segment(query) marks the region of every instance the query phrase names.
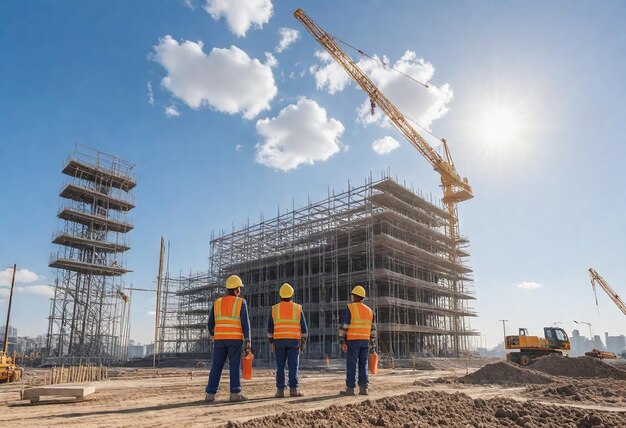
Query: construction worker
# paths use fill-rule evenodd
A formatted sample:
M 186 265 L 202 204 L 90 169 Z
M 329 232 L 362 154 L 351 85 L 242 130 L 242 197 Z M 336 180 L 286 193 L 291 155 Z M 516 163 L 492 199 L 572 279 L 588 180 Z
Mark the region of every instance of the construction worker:
M 226 281 L 227 294 L 217 299 L 214 303 L 209 315 L 208 326 L 210 338 L 214 343 L 212 365 L 207 386 L 205 401 L 214 403 L 223 368 L 228 357 L 229 362 L 230 380 L 230 401 L 242 401 L 248 399 L 241 394 L 241 383 L 240 370 L 242 353 L 246 356 L 250 351 L 250 325 L 246 301 L 240 297 L 241 290 L 244 285 L 240 277 L 232 274 Z
M 353 289 L 351 293 L 352 303 L 349 304 L 345 312 L 343 322 L 339 330 L 339 339 L 343 352 L 346 353 L 346 389 L 340 392 L 340 395 L 355 395 L 357 364 L 358 366 L 358 382 L 360 395 L 368 395 L 368 379 L 367 366 L 369 350 L 374 351 L 376 346 L 376 330 L 374 320 L 374 314 L 371 308 L 362 303 L 366 296 L 365 288 L 357 284 Z
M 285 364 L 287 363 L 289 370 L 289 379 L 288 383 L 291 397 L 298 397 L 303 395 L 299 388 L 298 370 L 299 366 L 299 357 L 305 350 L 307 338 L 307 326 L 305 316 L 301 305 L 291 302 L 295 291 L 289 284 L 284 283 L 279 290 L 281 302 L 273 306 L 268 322 L 267 334 L 276 358 L 276 398 L 285 398 Z

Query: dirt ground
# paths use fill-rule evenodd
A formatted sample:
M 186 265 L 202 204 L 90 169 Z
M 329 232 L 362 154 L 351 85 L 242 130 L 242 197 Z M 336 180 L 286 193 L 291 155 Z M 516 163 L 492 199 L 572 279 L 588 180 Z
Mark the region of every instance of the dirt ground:
M 216 403 L 206 404 L 203 400 L 208 370 L 172 369 L 118 369 L 115 379 L 89 383 L 96 386 L 96 393 L 79 402 L 44 397 L 38 405 L 19 400 L 20 392 L 38 373 L 32 370 L 19 383 L 0 385 L 0 426 L 98 426 L 102 427 L 141 426 L 227 426 L 266 427 L 279 426 L 395 426 L 406 427 L 439 426 L 450 422 L 449 426 L 521 426 L 520 422 L 528 422 L 528 426 L 540 426 L 541 416 L 562 422 L 553 426 L 626 426 L 626 403 L 621 400 L 612 401 L 587 399 L 583 393 L 580 401 L 564 399 L 539 389 L 528 392 L 527 386 L 477 385 L 452 382 L 433 382 L 439 378 L 460 378 L 466 374 L 466 369 L 421 371 L 384 369 L 371 378 L 370 397 L 340 397 L 337 392 L 344 387 L 344 372 L 301 372 L 301 385 L 306 397 L 274 399 L 275 386 L 273 375 L 269 370 L 256 370 L 254 379 L 243 383 L 244 392 L 251 400 L 244 403 L 228 403 L 227 398 L 227 378 L 223 377 Z M 317 410 L 322 413 L 310 413 L 310 418 L 322 418 L 322 424 L 273 424 L 270 420 L 288 411 L 291 419 L 296 412 Z M 353 409 L 368 405 L 368 418 L 350 424 L 341 422 L 335 423 L 326 414 L 356 413 Z M 391 424 L 394 411 L 414 411 L 400 426 Z M 404 408 L 407 398 L 392 398 L 409 392 L 411 406 Z M 559 387 L 559 382 L 536 387 Z M 447 417 L 448 409 L 454 410 L 451 417 Z M 420 409 L 426 409 L 427 414 L 421 416 Z M 388 407 L 392 413 L 380 413 Z M 524 403 L 531 398 L 533 403 Z

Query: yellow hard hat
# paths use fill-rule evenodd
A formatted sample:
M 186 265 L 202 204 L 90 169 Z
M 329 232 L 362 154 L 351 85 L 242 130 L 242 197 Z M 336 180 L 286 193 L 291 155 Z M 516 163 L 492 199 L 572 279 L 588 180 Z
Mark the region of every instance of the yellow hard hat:
M 230 275 L 226 281 L 226 288 L 229 289 L 236 289 L 244 286 L 244 285 L 240 277 L 236 275 Z
M 281 298 L 290 298 L 294 295 L 294 290 L 290 284 L 286 283 L 283 283 L 279 291 L 279 294 Z
M 365 288 L 360 285 L 358 285 L 354 287 L 351 293 L 351 294 L 364 298 L 366 297 L 366 293 Z

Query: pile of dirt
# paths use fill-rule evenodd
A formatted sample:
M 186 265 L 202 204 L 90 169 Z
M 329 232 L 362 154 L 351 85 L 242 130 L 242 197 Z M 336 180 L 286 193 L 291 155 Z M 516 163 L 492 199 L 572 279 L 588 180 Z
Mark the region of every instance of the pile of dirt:
M 552 379 L 539 372 L 525 368 L 509 362 L 497 362 L 499 363 L 490 364 L 470 374 L 458 379 L 457 382 L 461 383 L 480 384 L 497 384 L 504 385 L 527 384 L 545 384 L 553 382 Z
M 605 427 L 626 427 L 626 414 L 621 413 L 594 411 L 563 406 L 543 405 L 530 401 L 522 402 L 507 398 L 475 399 L 461 393 L 450 394 L 436 391 L 419 391 L 403 395 L 383 398 L 375 401 L 368 400 L 355 404 L 344 406 L 333 405 L 326 409 L 309 412 L 296 411 L 242 422 L 228 422 L 227 428 L 281 428 L 285 427 L 320 428 L 340 427 L 345 428 L 371 427 L 409 428 L 444 427 L 456 428 L 465 427 L 554 427 L 589 428 L 598 426 Z
M 592 378 L 606 378 L 611 379 L 626 380 L 626 371 L 617 368 L 603 362 L 601 360 L 590 357 L 584 356 L 572 358 L 555 354 L 551 354 L 544 357 L 539 358 L 528 367 L 552 375 L 569 377 Z
M 575 383 L 562 383 L 548 387 L 535 385 L 526 388 L 526 392 L 531 396 L 541 398 L 551 398 L 560 401 L 588 401 L 603 404 L 624 405 L 626 402 L 626 381 L 605 379 L 601 381 L 597 380 L 582 380 Z

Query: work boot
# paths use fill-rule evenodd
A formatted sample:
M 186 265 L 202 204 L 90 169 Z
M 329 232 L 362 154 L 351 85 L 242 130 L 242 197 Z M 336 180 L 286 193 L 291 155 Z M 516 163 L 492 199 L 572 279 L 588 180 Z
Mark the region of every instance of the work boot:
M 246 397 L 241 393 L 230 393 L 230 400 L 231 402 L 246 401 L 249 399 Z
M 305 395 L 297 388 L 290 388 L 290 397 L 301 397 Z
M 353 388 L 346 388 L 345 390 L 341 391 L 340 390 L 340 395 L 345 396 L 354 396 L 355 394 L 355 389 Z
M 205 396 L 205 402 L 211 403 L 215 401 L 215 394 L 211 393 L 206 393 Z
M 275 398 L 284 398 L 285 396 L 285 392 L 284 388 L 277 388 L 276 395 L 275 393 Z
M 369 395 L 369 392 L 367 386 L 359 386 L 359 395 Z

